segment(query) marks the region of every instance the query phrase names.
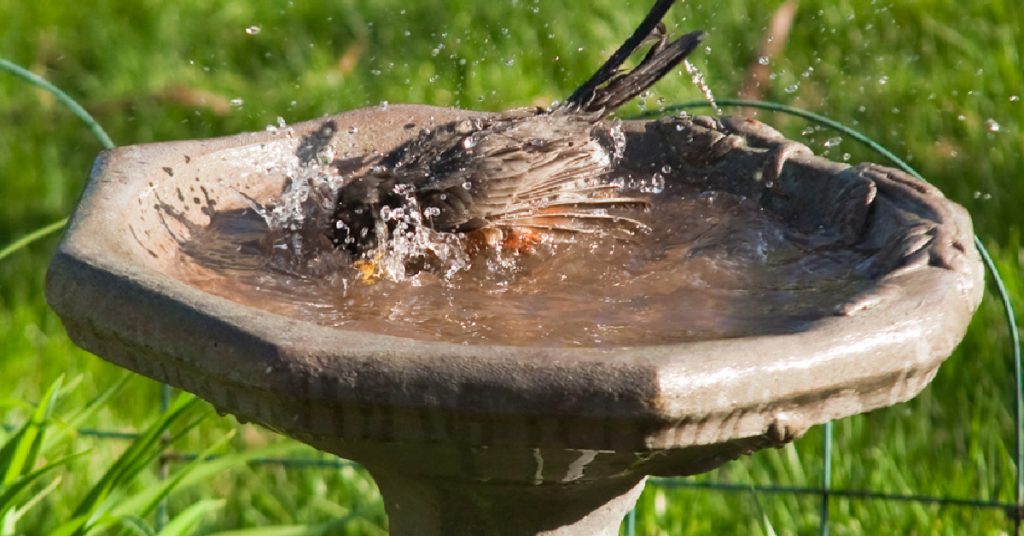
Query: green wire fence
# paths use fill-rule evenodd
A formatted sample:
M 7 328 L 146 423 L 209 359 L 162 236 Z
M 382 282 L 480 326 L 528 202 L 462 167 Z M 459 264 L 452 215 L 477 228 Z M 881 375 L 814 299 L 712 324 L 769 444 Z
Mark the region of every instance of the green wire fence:
M 745 484 L 725 482 L 702 482 L 687 478 L 651 478 L 647 486 L 669 489 L 682 488 L 722 492 L 777 494 L 820 497 L 819 535 L 828 536 L 830 527 L 830 503 L 833 498 L 852 500 L 876 500 L 981 509 L 998 509 L 1006 513 L 1016 535 L 1020 536 L 1024 517 L 1024 404 L 1024 377 L 1022 371 L 1021 342 L 1013 306 L 1004 282 L 991 256 L 981 239 L 975 235 L 975 244 L 994 283 L 996 294 L 1001 303 L 1010 337 L 1014 374 L 1014 448 L 1015 482 L 1013 502 L 973 498 L 891 493 L 860 489 L 832 488 L 832 461 L 833 427 L 831 421 L 823 426 L 823 463 L 820 487 L 809 487 Z M 785 113 L 834 130 L 865 145 L 902 170 L 924 181 L 921 174 L 906 162 L 867 136 L 845 125 L 822 115 L 777 103 L 734 99 L 718 100 L 718 105 L 728 107 L 745 107 Z M 49 92 L 83 122 L 106 149 L 115 148 L 114 143 L 94 118 L 71 97 L 57 87 L 22 67 L 0 58 L 0 69 Z M 300 468 L 339 468 L 355 464 L 339 459 L 291 458 L 257 458 L 248 463 Z M 63 228 L 68 220 L 64 218 L 40 228 L 0 248 L 0 260 Z M 711 105 L 704 101 L 692 101 L 645 112 L 635 118 L 650 118 Z M 80 434 L 106 440 L 133 440 L 139 436 L 135 433 L 90 428 L 78 430 Z M 193 461 L 199 454 L 170 452 L 161 457 L 157 469 L 162 478 L 166 477 L 171 463 Z M 623 528 L 626 534 L 633 536 L 636 531 L 636 511 L 625 518 Z M 171 388 L 162 384 L 160 394 L 162 411 L 170 406 Z M 157 512 L 157 527 L 164 525 L 168 519 L 166 502 L 162 501 Z M 14 429 L 12 425 L 4 424 L 3 428 Z

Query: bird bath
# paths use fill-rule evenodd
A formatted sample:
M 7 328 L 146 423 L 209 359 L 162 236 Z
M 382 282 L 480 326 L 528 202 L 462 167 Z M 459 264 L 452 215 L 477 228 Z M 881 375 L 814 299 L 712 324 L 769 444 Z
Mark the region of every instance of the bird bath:
M 809 252 L 824 251 L 823 261 L 850 262 L 845 271 L 858 284 L 818 293 L 812 306 L 781 322 L 767 322 L 772 313 L 725 331 L 692 330 L 680 319 L 680 338 L 662 334 L 649 340 L 577 341 L 526 337 L 450 341 L 392 324 L 388 331 L 345 322 L 331 325 L 276 304 L 278 294 L 261 295 L 259 288 L 231 292 L 231 277 L 198 281 L 188 268 L 190 240 L 220 214 L 243 211 L 281 195 L 286 176 L 305 165 L 321 165 L 341 176 L 363 165 L 363 157 L 391 150 L 426 126 L 479 115 L 475 112 L 420 106 L 394 106 L 349 112 L 280 130 L 213 139 L 122 147 L 101 154 L 47 275 L 47 297 L 77 344 L 119 365 L 202 396 L 219 409 L 364 465 L 381 486 L 393 534 L 614 534 L 649 475 L 672 476 L 700 473 L 758 449 L 785 445 L 816 424 L 905 401 L 923 389 L 958 343 L 982 294 L 983 278 L 967 213 L 932 187 L 895 170 L 871 164 L 848 166 L 820 158 L 761 123 L 746 119 L 675 118 L 621 123 L 626 139 L 622 168 L 644 173 L 671 168 L 670 183 L 735 197 L 783 226 Z M 799 274 L 787 272 L 789 280 L 770 284 L 784 295 L 800 293 Z M 811 282 L 818 263 L 797 264 Z

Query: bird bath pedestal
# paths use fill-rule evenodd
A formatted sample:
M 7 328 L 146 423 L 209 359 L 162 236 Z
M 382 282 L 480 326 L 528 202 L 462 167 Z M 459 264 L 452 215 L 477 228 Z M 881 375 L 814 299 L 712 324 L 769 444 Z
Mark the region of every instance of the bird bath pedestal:
M 263 201 L 281 193 L 283 179 L 264 168 L 283 165 L 330 146 L 340 166 L 394 148 L 423 127 L 479 114 L 417 105 L 350 112 L 293 126 L 294 135 L 264 132 L 214 139 L 122 147 L 101 154 L 47 274 L 47 297 L 77 344 L 119 365 L 202 396 L 219 409 L 364 465 L 378 480 L 394 534 L 613 534 L 641 491 L 646 475 L 674 476 L 701 473 L 754 450 L 786 444 L 817 424 L 905 401 L 921 391 L 960 340 L 982 293 L 983 279 L 967 213 L 934 188 L 893 169 L 868 164 L 851 167 L 822 159 L 759 122 L 742 119 L 679 118 L 622 124 L 627 140 L 623 164 L 641 170 L 670 165 L 682 179 L 750 198 L 798 231 L 824 234 L 867 255 L 857 270 L 870 276 L 871 287 L 852 298 L 838 300 L 830 312 L 791 332 L 693 342 L 623 347 L 516 347 L 433 342 L 326 327 L 271 313 L 206 293 L 176 276 L 182 222 L 164 218 L 168 206 L 196 226 L 208 223 L 210 211 L 245 207 L 243 196 Z

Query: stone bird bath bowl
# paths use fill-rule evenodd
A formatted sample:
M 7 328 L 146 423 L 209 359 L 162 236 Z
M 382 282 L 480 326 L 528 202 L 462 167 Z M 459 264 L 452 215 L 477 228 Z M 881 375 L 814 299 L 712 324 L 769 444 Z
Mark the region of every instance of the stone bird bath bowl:
M 643 171 L 670 164 L 676 180 L 747 197 L 794 230 L 863 254 L 855 269 L 867 283 L 853 296 L 837 296 L 827 311 L 792 329 L 684 342 L 610 347 L 520 346 L 429 341 L 324 326 L 241 304 L 200 289 L 177 276 L 182 234 L 209 222 L 211 210 L 244 209 L 248 199 L 265 200 L 281 194 L 283 177 L 269 168 L 309 157 L 310 151 L 333 147 L 337 167 L 395 147 L 424 127 L 480 113 L 420 106 L 393 106 L 349 112 L 292 126 L 295 135 L 264 132 L 214 139 L 122 147 L 101 154 L 47 274 L 47 296 L 75 343 L 119 365 L 203 397 L 219 409 L 364 465 L 374 475 L 384 496 L 392 534 L 613 534 L 641 491 L 646 475 L 686 475 L 706 471 L 759 448 L 783 446 L 816 424 L 909 400 L 924 388 L 960 340 L 982 294 L 983 276 L 968 215 L 934 188 L 893 169 L 870 164 L 851 166 L 826 161 L 759 122 L 743 119 L 676 118 L 622 124 L 627 141 L 622 165 Z M 167 219 L 168 206 L 181 217 Z

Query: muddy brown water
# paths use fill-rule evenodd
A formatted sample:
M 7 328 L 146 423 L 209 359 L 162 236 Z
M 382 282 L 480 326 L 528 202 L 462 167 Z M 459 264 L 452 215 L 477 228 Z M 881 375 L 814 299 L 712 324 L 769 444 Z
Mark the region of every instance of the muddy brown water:
M 178 278 L 205 291 L 265 311 L 327 326 L 424 340 L 520 346 L 618 346 L 651 345 L 800 331 L 816 320 L 833 314 L 834 308 L 869 284 L 854 268 L 865 258 L 856 252 L 833 245 L 827 236 L 797 235 L 752 200 L 725 193 L 675 187 L 653 196 L 651 209 L 640 216 L 652 230 L 632 241 L 586 237 L 567 244 L 541 246 L 532 254 L 475 253 L 467 268 L 445 277 L 443 261 L 398 280 L 377 277 L 365 283 L 347 255 L 334 249 L 325 239 L 318 244 L 306 239 L 303 258 L 298 259 L 254 210 L 215 213 L 211 222 L 183 242 L 176 265 Z

